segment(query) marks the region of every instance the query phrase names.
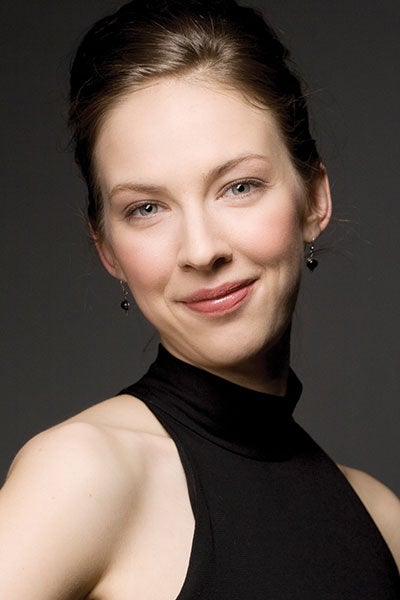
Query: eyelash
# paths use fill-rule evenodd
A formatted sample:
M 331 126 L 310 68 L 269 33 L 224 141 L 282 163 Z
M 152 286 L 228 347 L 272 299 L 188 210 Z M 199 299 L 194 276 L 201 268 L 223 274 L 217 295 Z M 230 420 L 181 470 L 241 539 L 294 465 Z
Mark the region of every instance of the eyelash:
M 136 215 L 134 214 L 147 206 L 157 207 L 157 209 L 154 214 L 158 214 L 158 210 L 162 207 L 158 203 L 149 201 L 132 206 L 128 207 L 124 213 L 124 217 L 129 220 L 130 219 L 145 219 L 149 218 L 153 216 L 152 214 L 148 214 L 147 217 L 144 215 Z
M 124 216 L 127 220 L 134 219 L 146 219 L 151 218 L 153 214 L 143 215 L 136 215 L 134 214 L 147 206 L 151 206 L 157 209 L 154 214 L 157 214 L 162 206 L 156 202 L 147 201 L 130 207 L 125 211 Z M 241 185 L 250 185 L 256 189 L 265 187 L 266 183 L 262 181 L 254 179 L 241 179 L 231 183 L 222 190 L 220 197 L 227 195 L 227 192 L 236 189 Z M 243 196 L 245 197 L 251 194 L 255 190 L 249 190 L 251 191 L 236 194 L 232 193 L 232 196 L 236 196 L 238 197 Z
M 231 183 L 222 190 L 221 195 L 222 196 L 226 195 L 228 191 L 236 189 L 241 185 L 252 185 L 255 189 L 262 188 L 266 186 L 265 182 L 255 179 L 241 179 Z M 243 196 L 245 197 L 251 194 L 255 190 L 251 190 L 247 192 L 238 193 L 236 194 L 232 193 L 232 196 L 238 197 Z

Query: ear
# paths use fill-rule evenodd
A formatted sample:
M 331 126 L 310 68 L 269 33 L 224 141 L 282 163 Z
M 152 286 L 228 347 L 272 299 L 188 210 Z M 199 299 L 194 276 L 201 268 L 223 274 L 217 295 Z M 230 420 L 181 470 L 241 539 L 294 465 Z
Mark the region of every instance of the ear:
M 309 243 L 316 239 L 326 228 L 330 220 L 332 212 L 332 205 L 329 181 L 325 167 L 320 164 L 320 174 L 315 181 L 309 198 L 307 204 L 304 217 L 303 230 L 303 237 L 305 242 Z
M 100 259 L 103 265 L 109 274 L 118 279 L 126 280 L 125 276 L 117 261 L 112 248 L 111 244 L 103 238 L 100 234 L 95 232 L 89 224 L 90 233 Z

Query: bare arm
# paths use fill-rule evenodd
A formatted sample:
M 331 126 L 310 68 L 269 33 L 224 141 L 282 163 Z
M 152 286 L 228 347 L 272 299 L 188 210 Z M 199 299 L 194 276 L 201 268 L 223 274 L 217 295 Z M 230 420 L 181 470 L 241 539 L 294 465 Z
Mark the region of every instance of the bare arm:
M 400 571 L 400 500 L 392 491 L 383 484 L 366 473 L 349 467 L 339 466 L 344 474 L 362 501 L 375 522 L 377 526 L 389 547 Z
M 40 434 L 26 445 L 15 460 L 9 476 L 0 494 L 0 597 L 9 600 L 76 600 L 85 597 L 100 579 L 118 542 L 125 523 L 130 516 L 131 490 L 126 490 L 117 483 L 125 478 L 121 476 L 121 466 L 112 443 L 99 428 L 84 423 L 71 423 Z M 130 501 L 125 498 L 129 493 Z

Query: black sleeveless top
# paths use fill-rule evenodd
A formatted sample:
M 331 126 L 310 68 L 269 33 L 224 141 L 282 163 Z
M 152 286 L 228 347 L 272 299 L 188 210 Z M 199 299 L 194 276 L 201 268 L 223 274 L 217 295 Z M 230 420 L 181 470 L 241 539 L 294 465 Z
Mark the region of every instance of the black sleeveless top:
M 392 600 L 400 598 L 400 577 L 392 555 L 377 528 L 353 489 L 334 463 L 291 417 L 303 388 L 294 373 L 290 373 L 286 397 L 280 397 L 249 390 L 176 359 L 161 346 L 157 360 L 141 380 L 124 391 L 141 399 L 170 434 L 177 447 L 185 473 L 195 522 L 195 530 L 187 576 L 177 600 Z

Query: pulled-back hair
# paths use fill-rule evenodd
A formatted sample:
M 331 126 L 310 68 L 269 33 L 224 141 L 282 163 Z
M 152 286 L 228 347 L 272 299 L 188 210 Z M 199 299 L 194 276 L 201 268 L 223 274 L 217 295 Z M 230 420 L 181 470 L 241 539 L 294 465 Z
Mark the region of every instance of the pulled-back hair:
M 88 185 L 88 215 L 90 224 L 94 232 L 101 234 L 103 210 L 102 198 L 97 185 L 93 153 L 98 132 L 108 112 L 121 97 L 158 79 L 193 74 L 212 79 L 240 91 L 252 102 L 272 110 L 293 162 L 307 191 L 320 172 L 320 159 L 313 139 L 310 134 L 307 108 L 299 78 L 290 66 L 289 53 L 259 12 L 249 7 L 240 6 L 233 0 L 133 0 L 123 6 L 114 14 L 98 21 L 87 33 L 78 49 L 71 69 L 70 108 L 69 122 L 72 129 L 76 160 Z

